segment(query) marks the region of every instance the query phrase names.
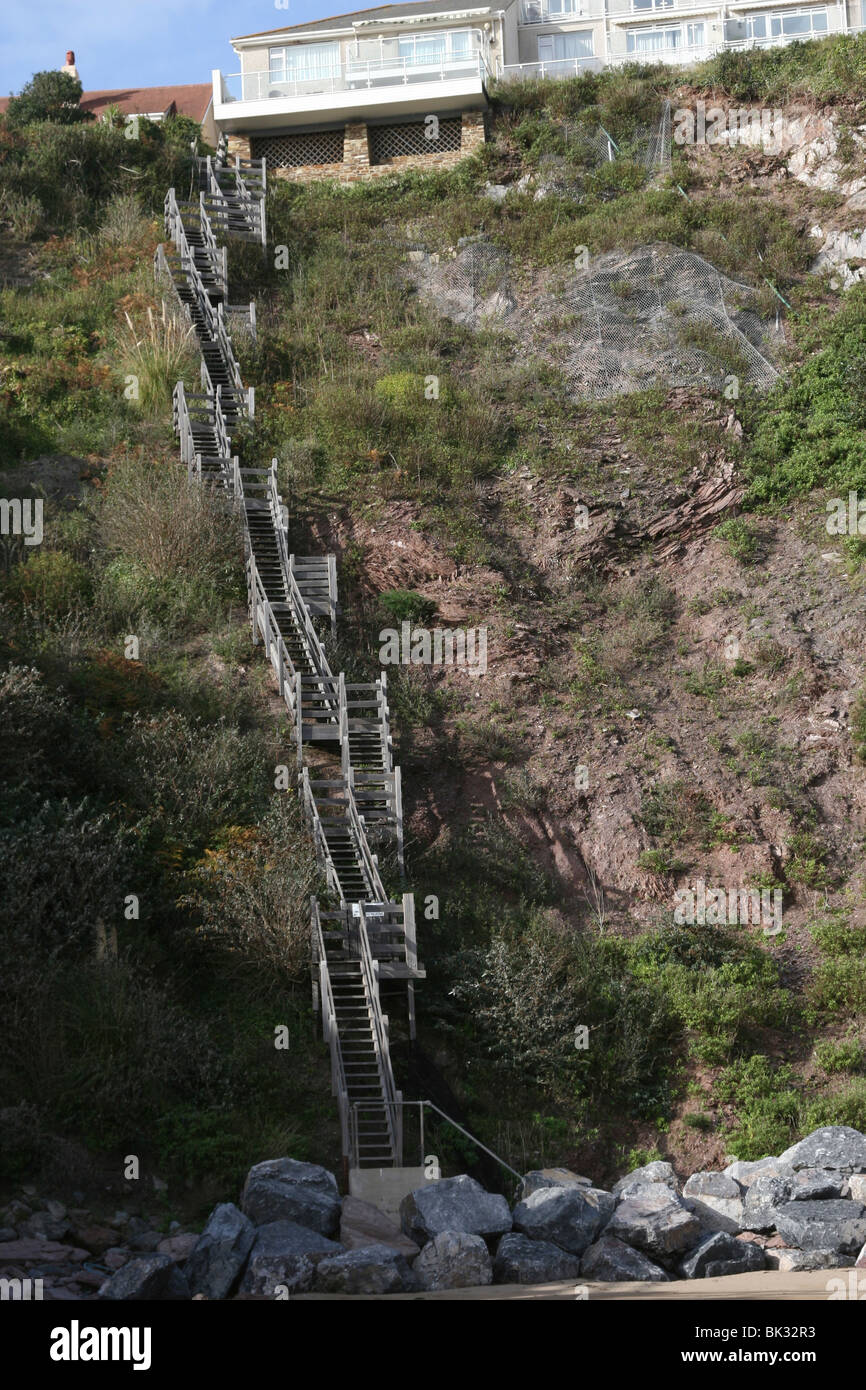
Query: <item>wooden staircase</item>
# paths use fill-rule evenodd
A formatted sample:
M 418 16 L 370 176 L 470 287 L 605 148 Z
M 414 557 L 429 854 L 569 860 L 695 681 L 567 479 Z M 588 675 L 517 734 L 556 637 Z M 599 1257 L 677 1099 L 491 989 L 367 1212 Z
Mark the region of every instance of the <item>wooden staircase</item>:
M 412 894 L 392 903 L 381 877 L 376 846 L 394 843 L 401 876 L 404 868 L 400 770 L 394 765 L 385 674 L 373 683 L 347 685 L 342 673 L 332 673 L 317 623 L 335 634 L 338 610 L 335 556 L 295 556 L 289 553 L 274 460 L 270 469 L 244 468 L 233 450 L 232 437 L 240 423 L 253 421 L 254 392 L 244 388 L 225 318 L 228 292 L 226 255 L 216 236 L 265 241 L 265 166 L 251 161 L 228 164 L 219 157 L 197 161 L 200 201 L 179 204 L 172 189 L 166 195 L 165 218 L 170 244 L 156 252 L 155 272 L 169 279 L 197 337 L 201 353 L 201 392 L 191 393 L 179 381 L 173 396 L 174 425 L 189 475 L 222 492 L 243 517 L 249 604 L 254 639 L 263 643 L 291 719 L 297 745 L 300 792 L 329 897 L 323 911 L 314 897 L 311 906 L 314 994 L 331 1054 L 332 1089 L 339 1105 L 345 1160 L 353 1167 L 400 1167 L 402 1156 L 402 1100 L 394 1085 L 388 1038 L 388 1020 L 380 1005 L 379 978 L 404 981 L 408 991 L 410 1037 L 414 1037 L 414 981 L 425 974 L 417 959 Z M 312 742 L 332 746 L 337 757 L 333 770 L 311 776 L 304 750 Z

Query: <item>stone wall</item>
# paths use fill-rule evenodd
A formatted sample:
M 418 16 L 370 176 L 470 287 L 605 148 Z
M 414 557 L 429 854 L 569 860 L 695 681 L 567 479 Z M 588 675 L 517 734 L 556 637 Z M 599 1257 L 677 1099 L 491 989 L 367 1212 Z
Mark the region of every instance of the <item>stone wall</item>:
M 268 169 L 270 177 L 300 182 L 308 182 L 325 179 L 336 179 L 344 185 L 410 169 L 431 171 L 451 168 L 462 159 L 476 152 L 485 142 L 484 112 L 468 111 L 461 114 L 461 142 L 459 150 L 417 155 L 402 155 L 376 165 L 371 164 L 367 127 L 365 122 L 347 124 L 345 128 L 343 161 L 339 163 Z M 250 158 L 250 145 L 247 137 L 228 136 L 229 155 Z

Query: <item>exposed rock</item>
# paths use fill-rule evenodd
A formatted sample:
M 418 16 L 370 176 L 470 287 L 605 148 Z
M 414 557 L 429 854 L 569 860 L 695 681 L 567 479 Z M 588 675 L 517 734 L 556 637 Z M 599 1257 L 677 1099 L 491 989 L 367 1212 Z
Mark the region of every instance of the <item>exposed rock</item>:
M 841 1198 L 846 1192 L 848 1185 L 845 1177 L 838 1172 L 832 1170 L 805 1168 L 795 1173 L 790 1180 L 790 1200 L 795 1201 L 815 1200 Z
M 761 1270 L 766 1267 L 765 1251 L 756 1243 L 746 1240 L 739 1240 L 725 1232 L 717 1231 L 706 1236 L 699 1244 L 680 1264 L 680 1271 L 686 1279 L 709 1278 Z
M 489 1285 L 493 1279 L 493 1267 L 486 1244 L 480 1236 L 460 1231 L 446 1231 L 438 1234 L 423 1248 L 414 1264 L 413 1272 L 421 1287 L 427 1290 L 448 1289 Z
M 133 1251 L 140 1252 L 149 1253 L 157 1251 L 162 1238 L 159 1232 L 151 1230 L 147 1230 L 132 1237 L 129 1241 L 129 1245 Z
M 787 1163 L 796 1171 L 806 1168 L 832 1169 L 846 1174 L 866 1172 L 866 1136 L 847 1126 L 830 1126 L 818 1129 L 804 1139 L 787 1150 L 780 1157 L 780 1162 Z
M 506 185 L 494 184 L 487 182 L 484 187 L 483 192 L 483 196 L 495 202 L 502 202 L 507 195 L 508 189 Z
M 501 1195 L 487 1193 L 476 1180 L 466 1175 L 433 1182 L 408 1194 L 401 1203 L 401 1223 L 404 1233 L 419 1244 L 423 1244 L 443 1232 L 461 1232 L 488 1237 L 504 1234 L 511 1229 L 512 1219 L 506 1199 Z
M 866 1239 L 866 1207 L 849 1199 L 787 1202 L 778 1208 L 776 1216 L 776 1228 L 790 1246 L 808 1250 L 836 1250 L 843 1253 L 857 1253 Z
M 853 1257 L 841 1254 L 834 1250 L 800 1250 L 788 1248 L 769 1249 L 765 1252 L 768 1267 L 783 1272 L 794 1272 L 851 1267 L 854 1263 Z
M 614 1209 L 615 1199 L 611 1194 L 598 1189 L 574 1186 L 538 1189 L 514 1208 L 513 1219 L 516 1230 L 533 1239 L 552 1243 L 574 1255 L 580 1256 L 593 1242 L 606 1224 Z
M 185 1276 L 168 1255 L 155 1253 L 131 1260 L 100 1287 L 97 1297 L 103 1300 L 137 1301 L 142 1300 L 185 1300 L 191 1297 Z
M 254 1166 L 248 1173 L 240 1203 L 242 1211 L 258 1226 L 281 1221 L 293 1222 L 327 1236 L 335 1234 L 339 1226 L 340 1200 L 336 1180 L 332 1174 L 322 1167 L 285 1158 L 266 1161 Z
M 848 1194 L 852 1199 L 861 1203 L 866 1204 L 866 1174 L 852 1174 L 847 1178 Z
M 15 1227 L 0 1227 L 0 1243 L 11 1241 L 17 1239 L 17 1233 Z
M 497 1249 L 493 1264 L 494 1282 L 508 1284 L 542 1284 L 577 1278 L 580 1273 L 580 1258 L 547 1241 L 534 1240 L 524 1235 L 512 1232 L 502 1237 Z
M 743 1220 L 743 1226 L 746 1230 L 757 1231 L 765 1231 L 775 1228 L 776 1209 L 790 1199 L 790 1178 L 763 1175 L 756 1178 L 746 1191 Z
M 122 1247 L 112 1247 L 102 1253 L 101 1262 L 110 1270 L 114 1271 L 120 1269 L 128 1262 L 131 1257 L 130 1251 Z
M 405 1257 L 390 1245 L 372 1244 L 332 1257 L 326 1257 L 319 1262 L 315 1272 L 315 1287 L 322 1292 L 349 1294 L 384 1294 L 402 1292 L 416 1287 L 416 1281 Z
M 661 1184 L 658 1192 L 645 1191 L 620 1203 L 604 1232 L 656 1257 L 673 1255 L 691 1248 L 701 1236 L 700 1220 L 686 1205 L 680 1197 Z
M 666 1281 L 670 1278 L 665 1271 L 648 1259 L 646 1255 L 613 1236 L 604 1235 L 585 1252 L 581 1262 L 581 1276 L 590 1280 L 611 1282 L 628 1281 Z
M 593 1186 L 591 1179 L 575 1174 L 568 1169 L 560 1168 L 548 1168 L 540 1170 L 534 1170 L 526 1174 L 522 1179 L 520 1191 L 521 1200 L 526 1198 L 535 1191 L 551 1187 L 562 1187 L 579 1186 L 589 1188 Z
M 857 1268 L 866 1268 L 866 1242 L 860 1251 L 855 1263 Z
M 421 1247 L 403 1234 L 398 1225 L 372 1204 L 351 1196 L 343 1198 L 340 1226 L 340 1240 L 345 1249 L 352 1250 L 375 1245 L 386 1245 L 398 1251 L 408 1259 L 414 1259 Z
M 668 1162 L 659 1160 L 635 1169 L 615 1183 L 612 1190 L 614 1196 L 620 1199 L 624 1199 L 645 1187 L 661 1184 L 673 1191 L 678 1191 L 678 1181 L 672 1165 Z
M 700 1172 L 690 1176 L 683 1189 L 683 1196 L 688 1207 L 698 1215 L 705 1230 L 736 1232 L 742 1229 L 744 1222 L 744 1205 L 743 1190 L 733 1178 L 718 1172 Z
M 232 1203 L 224 1203 L 215 1208 L 186 1263 L 185 1272 L 192 1294 L 201 1293 L 211 1299 L 226 1298 L 240 1275 L 257 1234 L 251 1220 Z
M 279 1296 L 280 1285 L 290 1293 L 309 1291 L 312 1287 L 315 1267 L 322 1258 L 344 1254 L 340 1245 L 305 1226 L 286 1220 L 278 1220 L 258 1227 L 240 1290 L 248 1294 L 261 1294 L 271 1297 Z

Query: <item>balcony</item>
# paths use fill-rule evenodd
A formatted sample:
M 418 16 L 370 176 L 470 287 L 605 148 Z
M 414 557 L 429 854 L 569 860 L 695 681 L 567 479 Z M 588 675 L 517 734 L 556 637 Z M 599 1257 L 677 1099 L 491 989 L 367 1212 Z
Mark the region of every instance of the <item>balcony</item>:
M 604 13 L 603 0 L 521 0 L 520 15 L 520 25 L 549 24 L 565 24 L 593 18 L 601 18 Z

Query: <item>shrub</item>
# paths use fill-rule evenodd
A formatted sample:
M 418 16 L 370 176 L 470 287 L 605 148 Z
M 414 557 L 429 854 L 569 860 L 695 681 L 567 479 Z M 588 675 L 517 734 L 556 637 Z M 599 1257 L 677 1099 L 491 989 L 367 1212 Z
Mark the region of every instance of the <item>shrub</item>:
M 6 592 L 12 599 L 33 608 L 39 615 L 57 617 L 85 606 L 91 597 L 92 585 L 90 572 L 84 565 L 62 550 L 41 550 L 31 555 L 28 560 L 13 567 L 4 586 Z
M 855 1072 L 862 1069 L 864 1061 L 864 1050 L 862 1042 L 857 1038 L 835 1040 L 825 1040 L 817 1043 L 815 1049 L 815 1059 L 825 1072 L 832 1074 L 843 1072 Z
M 754 1160 L 769 1154 L 778 1154 L 788 1147 L 795 1135 L 799 1117 L 800 1097 L 796 1089 L 793 1069 L 787 1064 L 773 1065 L 766 1055 L 757 1054 L 736 1060 L 722 1072 L 715 1084 L 715 1093 L 721 1101 L 733 1104 L 736 1109 L 736 1119 L 725 1131 L 725 1141 L 741 1160 Z
M 3 210 L 14 235 L 21 240 L 30 240 L 41 226 L 43 221 L 44 211 L 39 199 L 35 197 L 21 195 L 14 192 L 7 192 L 3 199 Z
M 135 377 L 135 395 L 131 397 L 147 412 L 165 414 L 176 382 L 182 378 L 189 378 L 194 355 L 195 335 L 193 326 L 163 300 L 158 317 L 149 306 L 144 323 L 137 328 L 128 313 L 124 315 L 127 327 L 121 334 L 120 348 L 127 375 Z
M 380 604 L 392 620 L 399 623 L 406 621 L 422 624 L 430 620 L 436 612 L 436 605 L 434 601 L 414 591 L 399 589 L 382 592 L 379 597 Z
M 851 720 L 852 738 L 856 757 L 862 762 L 866 762 L 866 686 L 860 692 L 853 708 Z
M 6 113 L 7 124 L 12 128 L 50 121 L 63 125 L 70 125 L 94 120 L 93 114 L 81 108 L 79 103 L 83 92 L 81 81 L 70 74 L 55 70 L 46 70 L 36 74 L 24 86 L 19 94 L 10 99 Z
M 757 534 L 743 518 L 729 518 L 714 529 L 713 535 L 725 543 L 731 556 L 741 564 L 746 565 L 753 563 L 757 556 L 759 539 Z

